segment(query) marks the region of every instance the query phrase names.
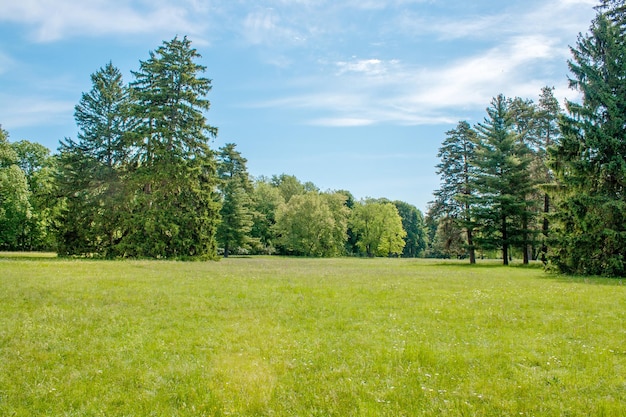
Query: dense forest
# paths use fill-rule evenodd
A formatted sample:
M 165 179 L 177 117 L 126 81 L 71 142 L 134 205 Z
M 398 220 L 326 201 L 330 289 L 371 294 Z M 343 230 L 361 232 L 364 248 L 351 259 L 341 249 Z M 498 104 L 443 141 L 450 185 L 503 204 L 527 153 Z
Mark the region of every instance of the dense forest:
M 218 131 L 206 121 L 212 80 L 204 77 L 205 67 L 198 63 L 200 56 L 187 37 L 164 42 L 132 74 L 133 79 L 125 84 L 120 71 L 110 62 L 91 75 L 92 87 L 74 108 L 78 137 L 62 139 L 56 152 L 26 140 L 9 142 L 9 133 L 0 129 L 0 250 L 53 250 L 66 257 L 212 259 L 233 254 L 275 254 L 325 257 L 350 255 L 361 256 L 445 257 L 464 258 L 473 263 L 480 257 L 500 257 L 505 265 L 513 258 L 543 261 L 549 268 L 566 273 L 626 276 L 626 206 L 624 192 L 626 177 L 626 41 L 626 8 L 623 1 L 603 0 L 589 29 L 571 48 L 570 87 L 582 97 L 561 107 L 551 87 L 541 89 L 538 101 L 498 94 L 487 106 L 484 120 L 472 126 L 464 120 L 447 132 L 438 154 L 440 162 L 435 168 L 442 181 L 425 215 L 407 202 L 378 199 L 356 200 L 348 190 L 323 190 L 288 174 L 251 178 L 246 167 L 247 161 L 232 142 L 214 150 L 208 146 Z

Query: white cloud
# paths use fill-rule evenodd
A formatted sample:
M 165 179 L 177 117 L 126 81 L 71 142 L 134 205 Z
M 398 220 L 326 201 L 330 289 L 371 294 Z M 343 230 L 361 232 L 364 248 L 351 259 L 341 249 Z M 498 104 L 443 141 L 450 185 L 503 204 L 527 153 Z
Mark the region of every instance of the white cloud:
M 309 121 L 311 125 L 323 126 L 328 127 L 351 127 L 366 126 L 374 124 L 376 121 L 371 119 L 361 118 L 336 117 L 334 118 L 322 118 Z
M 373 57 L 365 59 L 355 58 L 337 61 L 333 64 L 332 77 L 325 76 L 310 83 L 309 88 L 314 94 L 304 91 L 282 99 L 268 101 L 263 105 L 288 109 L 304 109 L 315 115 L 308 118 L 311 124 L 329 126 L 361 126 L 379 123 L 408 124 L 452 123 L 479 109 L 487 107 L 494 96 L 501 93 L 511 97 L 536 97 L 544 85 L 556 86 L 558 97 L 563 97 L 567 92 L 566 61 L 570 56 L 568 45 L 575 41 L 577 32 L 583 30 L 595 13 L 588 0 L 558 0 L 557 2 L 537 3 L 537 7 L 505 6 L 504 12 L 475 19 L 418 21 L 420 25 L 428 25 L 427 29 L 441 34 L 440 41 L 447 42 L 452 38 L 465 36 L 480 37 L 485 47 L 461 52 L 456 59 L 432 66 L 427 58 L 404 56 L 402 61 Z M 589 9 L 580 6 L 590 5 Z
M 5 129 L 11 129 L 43 124 L 61 125 L 66 122 L 68 118 L 71 120 L 75 103 L 59 100 L 50 99 L 43 97 L 19 97 L 2 95 L 0 98 L 0 112 L 3 118 L 2 122 Z
M 290 44 L 306 40 L 306 36 L 300 34 L 295 30 L 292 29 L 282 22 L 280 17 L 273 8 L 267 8 L 254 11 L 247 14 L 243 23 L 243 35 L 249 43 L 256 45 L 265 44 L 283 45 L 286 43 Z
M 194 11 L 203 9 L 193 0 L 181 3 L 136 1 L 113 2 L 100 0 L 85 1 L 69 0 L 22 0 L 7 2 L 2 5 L 3 9 L 0 20 L 28 24 L 32 29 L 32 37 L 39 42 L 50 42 L 76 35 L 133 34 L 158 32 L 164 30 L 173 31 L 180 30 L 190 34 L 201 33 L 204 25 L 194 18 Z

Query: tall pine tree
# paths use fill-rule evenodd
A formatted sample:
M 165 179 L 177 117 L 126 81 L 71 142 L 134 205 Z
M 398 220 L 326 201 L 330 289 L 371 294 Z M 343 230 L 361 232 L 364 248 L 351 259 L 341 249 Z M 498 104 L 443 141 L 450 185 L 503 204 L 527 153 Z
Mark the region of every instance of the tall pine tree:
M 211 80 L 200 76 L 207 68 L 195 62 L 201 57 L 186 37 L 180 39 L 176 37 L 150 53 L 149 59 L 140 63 L 140 69 L 134 73 L 135 81 L 131 83 L 132 114 L 137 124 L 133 137 L 133 144 L 136 151 L 133 171 L 131 175 L 135 195 L 129 227 L 130 232 L 124 242 L 126 253 L 136 256 L 176 258 L 194 257 L 211 258 L 216 256 L 216 242 L 215 238 L 219 215 L 219 205 L 215 191 L 217 183 L 215 158 L 208 141 L 216 135 L 217 129 L 208 124 L 204 114 L 210 107 L 210 102 L 205 98 L 211 89 Z
M 128 112 L 129 101 L 127 89 L 124 85 L 120 71 L 110 63 L 91 75 L 92 89 L 88 92 L 83 94 L 79 103 L 75 108 L 75 119 L 79 130 L 77 141 L 67 139 L 61 143 L 59 150 L 59 170 L 58 181 L 60 194 L 65 198 L 65 208 L 62 213 L 58 237 L 60 255 L 80 255 L 91 254 L 110 257 L 119 255 L 116 247 L 124 234 L 122 217 L 128 207 L 123 184 L 123 174 L 129 159 L 130 148 L 126 142 L 127 134 L 131 128 Z
M 433 207 L 437 210 L 442 221 L 450 221 L 465 231 L 467 248 L 471 265 L 476 262 L 474 240 L 474 233 L 475 225 L 471 215 L 472 202 L 475 198 L 475 185 L 473 180 L 475 168 L 475 151 L 477 139 L 476 133 L 466 121 L 460 121 L 456 128 L 446 132 L 446 137 L 437 155 L 442 160 L 437 166 L 437 173 L 441 178 L 441 188 L 434 193 L 436 198 Z
M 476 126 L 479 142 L 476 152 L 476 165 L 475 180 L 479 198 L 473 208 L 474 217 L 479 221 L 480 236 L 477 240 L 484 248 L 501 249 L 504 265 L 508 264 L 512 246 L 526 246 L 525 237 L 527 230 L 528 200 L 527 196 L 532 188 L 528 167 L 530 162 L 528 147 L 519 140 L 518 136 L 513 130 L 513 119 L 509 107 L 510 102 L 502 94 L 493 99 L 491 105 L 487 110 L 487 116 L 484 121 Z
M 623 2 L 605 1 L 604 6 L 593 21 L 588 34 L 579 36 L 576 46 L 571 48 L 572 58 L 569 63 L 571 73 L 570 86 L 582 94 L 582 102 L 566 102 L 567 114 L 561 121 L 562 139 L 553 153 L 553 165 L 559 185 L 557 219 L 551 256 L 552 263 L 562 272 L 582 274 L 599 274 L 611 276 L 626 276 L 626 99 L 626 42 L 623 15 Z

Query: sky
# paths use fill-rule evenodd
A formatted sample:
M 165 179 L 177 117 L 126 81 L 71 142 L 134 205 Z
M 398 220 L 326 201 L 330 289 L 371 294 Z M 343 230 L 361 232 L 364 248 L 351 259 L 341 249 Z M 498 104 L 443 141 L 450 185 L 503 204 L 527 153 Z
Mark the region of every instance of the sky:
M 63 138 L 77 138 L 74 109 L 82 94 L 92 88 L 90 76 L 111 61 L 123 74 L 127 83 L 142 62 L 165 41 L 186 35 L 203 58 L 197 62 L 207 68 L 203 75 L 213 81 L 207 120 L 220 131 L 210 145 L 215 149 L 232 142 L 246 159 L 252 176 L 294 175 L 303 182 L 310 181 L 322 190 L 348 190 L 358 199 L 370 197 L 406 201 L 424 212 L 441 182 L 436 172 L 437 152 L 447 132 L 464 119 L 472 125 L 483 121 L 491 99 L 499 94 L 536 100 L 543 86 L 552 86 L 559 101 L 577 99 L 576 92 L 568 89 L 568 60 L 579 33 L 586 33 L 595 14 L 593 0 L 111 0 L 0 0 L 0 123 L 13 142 L 24 139 L 41 143 L 54 152 Z

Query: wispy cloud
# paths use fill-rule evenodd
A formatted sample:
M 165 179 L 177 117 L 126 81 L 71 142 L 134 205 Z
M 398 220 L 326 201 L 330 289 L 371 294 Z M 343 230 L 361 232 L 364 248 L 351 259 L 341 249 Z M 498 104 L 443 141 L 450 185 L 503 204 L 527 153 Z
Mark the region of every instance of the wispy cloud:
M 40 124 L 62 125 L 67 122 L 68 117 L 71 121 L 75 103 L 43 97 L 21 97 L 0 95 L 0 113 L 3 118 L 2 122 L 4 128 L 11 129 Z
M 309 81 L 309 90 L 283 98 L 264 101 L 263 106 L 303 109 L 317 116 L 309 117 L 307 123 L 325 126 L 360 126 L 384 123 L 411 125 L 424 124 L 452 123 L 474 110 L 486 107 L 495 95 L 503 93 L 509 96 L 536 97 L 544 85 L 557 86 L 557 97 L 565 97 L 567 84 L 565 63 L 569 56 L 568 45 L 575 40 L 576 32 L 584 30 L 592 13 L 591 2 L 587 0 L 559 0 L 527 10 L 511 9 L 479 19 L 442 20 L 429 22 L 429 30 L 441 31 L 440 42 L 448 42 L 451 37 L 472 36 L 484 38 L 483 48 L 459 52 L 455 60 L 434 65 L 419 59 L 384 59 L 376 55 L 366 58 L 353 58 L 325 64 L 334 69 L 330 78 L 327 73 L 320 79 Z M 579 14 L 572 19 L 560 19 L 561 14 L 577 10 Z M 587 12 L 580 8 L 580 4 L 591 6 Z
M 133 34 L 156 32 L 162 30 L 183 30 L 187 33 L 201 33 L 205 25 L 194 18 L 194 11 L 203 7 L 194 1 L 172 2 L 159 2 L 135 1 L 113 2 L 102 0 L 87 1 L 67 0 L 22 0 L 18 1 L 4 2 L 0 20 L 27 24 L 31 29 L 31 35 L 37 42 L 53 42 L 69 36 L 85 35 Z

